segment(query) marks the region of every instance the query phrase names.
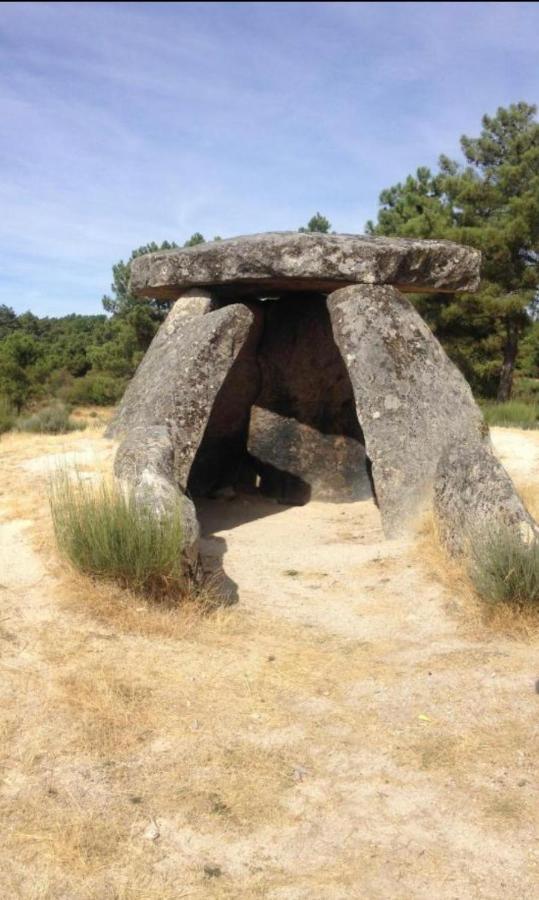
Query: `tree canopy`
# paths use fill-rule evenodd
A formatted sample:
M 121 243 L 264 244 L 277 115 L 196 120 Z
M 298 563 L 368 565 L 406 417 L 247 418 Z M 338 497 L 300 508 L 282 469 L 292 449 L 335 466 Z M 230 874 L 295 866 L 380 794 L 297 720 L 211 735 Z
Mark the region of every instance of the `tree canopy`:
M 127 262 L 121 260 L 112 266 L 113 280 L 111 287 L 112 297 L 108 295 L 103 296 L 102 305 L 106 312 L 115 315 L 124 315 L 141 303 L 138 299 L 129 294 L 128 288 L 131 262 L 139 256 L 163 250 L 175 249 L 179 246 L 174 242 L 165 241 L 159 245 L 154 242 L 141 246 L 133 250 Z M 159 318 L 163 314 L 164 306 L 157 301 L 152 301 L 150 305 Z M 190 241 L 197 236 L 203 240 L 201 235 L 193 235 Z
M 329 220 L 318 211 L 315 215 L 313 215 L 305 227 L 301 227 L 297 230 L 301 233 L 310 233 L 315 232 L 327 234 L 331 228 L 331 224 Z
M 538 304 L 539 278 L 539 128 L 535 106 L 522 102 L 498 110 L 495 116 L 483 116 L 481 133 L 475 138 L 463 136 L 460 143 L 466 161 L 462 164 L 441 155 L 437 173 L 421 167 L 403 182 L 382 191 L 377 224 L 367 222 L 367 232 L 372 234 L 449 239 L 476 247 L 482 251 L 483 260 L 481 285 L 478 294 L 432 295 L 416 299 L 419 309 L 477 391 L 505 400 L 510 396 L 520 340 L 530 327 Z

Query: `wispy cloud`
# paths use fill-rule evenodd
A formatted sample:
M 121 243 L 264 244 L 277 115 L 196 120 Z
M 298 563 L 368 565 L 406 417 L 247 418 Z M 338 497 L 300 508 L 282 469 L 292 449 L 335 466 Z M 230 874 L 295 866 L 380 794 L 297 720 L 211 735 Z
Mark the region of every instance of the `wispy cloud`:
M 14 3 L 0 9 L 0 107 L 3 125 L 0 135 L 0 302 L 49 314 L 100 309 L 100 297 L 109 287 L 111 264 L 148 240 L 184 239 L 197 229 L 209 236 L 298 227 L 318 208 L 328 215 L 338 230 L 359 232 L 376 211 L 378 192 L 421 164 L 434 165 L 440 152 L 458 153 L 460 133 L 476 133 L 483 113 L 522 98 L 532 102 L 538 96 L 539 74 L 535 61 L 539 9 L 531 3 L 436 3 L 327 3 L 36 4 Z

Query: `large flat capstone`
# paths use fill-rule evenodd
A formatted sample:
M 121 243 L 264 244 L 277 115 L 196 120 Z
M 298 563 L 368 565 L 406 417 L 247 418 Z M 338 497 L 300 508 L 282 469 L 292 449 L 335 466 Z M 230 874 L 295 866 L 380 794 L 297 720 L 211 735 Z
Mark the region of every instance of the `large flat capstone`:
M 409 292 L 433 291 L 446 292 L 475 290 L 479 284 L 480 252 L 448 241 L 404 239 L 339 234 L 331 235 L 313 233 L 275 232 L 233 238 L 201 244 L 192 247 L 152 253 L 136 258 L 131 264 L 130 291 L 137 296 L 175 300 L 186 289 L 197 286 L 211 287 L 217 296 L 259 296 L 269 293 L 307 290 L 328 293 L 351 284 L 388 284 Z

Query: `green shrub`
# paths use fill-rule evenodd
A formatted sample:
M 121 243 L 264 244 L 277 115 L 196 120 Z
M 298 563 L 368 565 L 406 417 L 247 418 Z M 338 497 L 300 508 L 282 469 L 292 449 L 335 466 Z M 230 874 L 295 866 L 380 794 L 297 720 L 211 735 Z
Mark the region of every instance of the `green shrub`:
M 539 378 L 523 377 L 521 376 L 515 379 L 512 395 L 513 399 L 516 400 L 539 405 Z
M 486 420 L 490 426 L 497 426 L 516 427 L 528 429 L 539 428 L 539 403 L 532 403 L 523 401 L 514 400 L 503 403 L 484 401 L 480 404 Z
M 505 526 L 497 527 L 479 534 L 470 543 L 470 558 L 469 575 L 479 596 L 488 603 L 509 603 L 520 607 L 539 604 L 539 541 L 535 540 L 529 544 L 524 543 L 519 534 Z
M 180 504 L 158 517 L 149 506 L 136 499 L 132 490 L 123 490 L 116 484 L 84 482 L 76 473 L 59 472 L 51 480 L 49 497 L 56 539 L 61 554 L 83 573 L 102 579 L 111 579 L 132 590 L 154 596 L 163 596 L 180 590 L 183 583 L 180 554 L 182 546 L 182 521 Z
M 6 433 L 12 429 L 16 420 L 16 415 L 12 407 L 7 398 L 0 397 L 0 434 Z
M 100 372 L 89 372 L 84 376 L 75 380 L 64 396 L 68 402 L 78 405 L 114 405 L 122 396 L 128 381 L 126 377 L 116 377 Z
M 85 427 L 85 423 L 71 421 L 67 407 L 59 403 L 57 403 L 43 408 L 32 415 L 26 418 L 19 419 L 17 423 L 17 429 L 24 432 L 54 434 L 61 434 L 77 430 L 83 430 Z

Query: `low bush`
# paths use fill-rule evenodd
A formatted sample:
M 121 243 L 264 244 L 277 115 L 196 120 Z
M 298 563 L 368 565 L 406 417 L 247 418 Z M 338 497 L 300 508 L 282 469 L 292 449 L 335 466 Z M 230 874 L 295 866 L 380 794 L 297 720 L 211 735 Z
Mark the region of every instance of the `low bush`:
M 83 405 L 98 405 L 105 406 L 115 404 L 122 396 L 128 381 L 127 377 L 116 377 L 100 372 L 90 372 L 80 378 L 75 379 L 65 394 L 65 399 L 72 404 Z
M 515 379 L 512 395 L 512 398 L 517 401 L 539 405 L 539 378 L 519 377 Z
M 514 400 L 503 403 L 499 403 L 488 401 L 483 401 L 481 405 L 485 419 L 490 426 L 496 426 L 517 427 L 527 429 L 539 428 L 539 403 L 534 403 L 517 400 Z
M 535 605 L 539 606 L 539 540 L 526 544 L 518 533 L 505 526 L 501 525 L 477 535 L 470 543 L 470 557 L 469 576 L 480 598 L 489 604 L 506 603 L 520 607 Z
M 16 420 L 16 414 L 6 397 L 0 397 L 0 435 L 9 431 L 13 428 Z
M 76 422 L 71 419 L 67 408 L 64 404 L 57 403 L 43 408 L 28 417 L 19 419 L 17 423 L 17 429 L 24 432 L 54 434 L 61 434 L 77 430 L 84 430 L 85 424 L 81 422 Z
M 180 554 L 182 546 L 182 521 L 180 504 L 158 517 L 149 506 L 136 499 L 132 490 L 123 490 L 115 483 L 83 481 L 80 475 L 60 472 L 51 479 L 49 496 L 56 539 L 61 554 L 83 573 L 102 579 L 111 579 L 134 591 L 160 597 L 181 591 L 183 583 Z

